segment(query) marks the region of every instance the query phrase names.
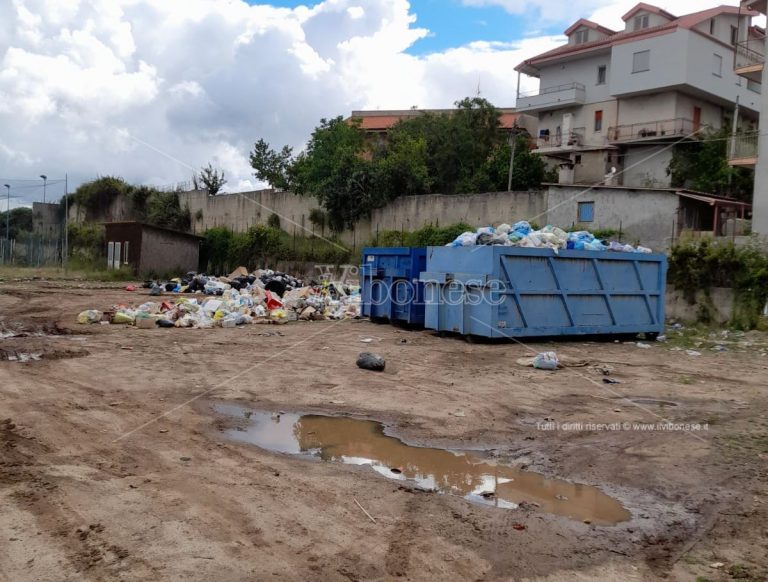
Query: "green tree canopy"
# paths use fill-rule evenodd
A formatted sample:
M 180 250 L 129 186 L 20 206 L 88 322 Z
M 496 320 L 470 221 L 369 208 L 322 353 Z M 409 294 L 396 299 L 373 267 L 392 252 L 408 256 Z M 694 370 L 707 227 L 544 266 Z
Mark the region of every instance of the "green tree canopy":
M 0 238 L 6 238 L 6 223 L 10 222 L 9 226 L 10 236 L 11 240 L 17 238 L 19 234 L 33 231 L 33 212 L 31 208 L 23 207 L 18 207 L 10 210 L 10 217 L 7 212 L 0 212 Z
M 448 115 L 427 112 L 398 122 L 383 140 L 367 134 L 356 120 L 347 121 L 340 117 L 329 120 L 323 119 L 313 133 L 305 151 L 294 158 L 289 147 L 276 152 L 263 140 L 257 141 L 250 158 L 256 177 L 280 188 L 291 189 L 298 194 L 315 196 L 327 213 L 329 227 L 340 230 L 399 196 L 441 193 L 448 194 L 506 190 L 512 148 L 507 134 L 500 129 L 500 111 L 482 97 L 464 99 L 456 103 L 457 110 Z M 537 189 L 545 178 L 545 164 L 540 157 L 530 152 L 528 137 L 521 129 L 517 138 L 512 189 Z
M 682 143 L 675 147 L 671 161 L 666 172 L 671 178 L 672 187 L 687 188 L 703 192 L 733 197 L 750 203 L 753 194 L 754 172 L 743 168 L 732 167 L 728 163 L 728 147 L 731 130 L 727 126 L 716 132 L 710 131 L 702 135 L 701 139 Z

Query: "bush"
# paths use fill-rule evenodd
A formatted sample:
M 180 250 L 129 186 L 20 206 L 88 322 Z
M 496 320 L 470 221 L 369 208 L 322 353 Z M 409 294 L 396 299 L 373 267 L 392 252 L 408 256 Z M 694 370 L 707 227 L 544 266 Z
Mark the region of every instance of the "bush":
M 759 326 L 762 311 L 768 300 L 768 254 L 755 243 L 738 247 L 731 242 L 725 243 L 714 242 L 708 239 L 698 241 L 690 240 L 683 241 L 672 249 L 669 261 L 669 283 L 682 292 L 689 303 L 694 303 L 698 292 L 703 292 L 708 298 L 712 287 L 733 287 L 735 294 L 734 316 L 731 324 L 740 329 L 753 329 Z M 702 319 L 708 324 L 706 309 L 702 314 Z
M 351 251 L 338 240 L 314 237 L 293 236 L 279 229 L 264 225 L 252 226 L 246 233 L 234 233 L 226 228 L 220 227 L 208 229 L 204 234 L 204 239 L 202 245 L 200 270 L 215 274 L 225 274 L 242 265 L 249 269 L 265 267 L 279 261 L 296 261 L 329 264 L 343 264 L 351 259 Z
M 474 232 L 476 228 L 464 223 L 458 223 L 444 227 L 428 225 L 414 231 L 398 231 L 392 230 L 380 232 L 377 238 L 375 237 L 369 241 L 368 246 L 389 247 L 395 247 L 399 246 L 408 247 L 441 246 L 447 245 L 464 232 L 470 231 Z
M 267 220 L 267 226 L 276 229 L 281 230 L 281 223 L 279 215 L 272 213 Z

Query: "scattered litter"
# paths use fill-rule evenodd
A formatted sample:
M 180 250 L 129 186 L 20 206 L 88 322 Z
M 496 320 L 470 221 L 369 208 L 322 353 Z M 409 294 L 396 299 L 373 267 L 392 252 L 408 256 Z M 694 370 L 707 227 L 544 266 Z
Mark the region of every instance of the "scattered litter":
M 641 342 L 637 342 L 636 344 L 638 348 L 645 349 L 647 349 L 651 348 L 651 345 L 646 343 Z
M 716 345 L 710 349 L 713 351 L 718 352 L 724 352 L 728 351 L 726 347 L 721 345 Z
M 361 504 L 356 500 L 358 499 L 352 498 L 355 503 L 371 521 L 375 524 L 376 524 L 376 520 L 371 516 L 369 512 L 365 510 Z
M 136 288 L 133 284 L 129 284 L 124 288 L 126 292 L 127 291 L 132 292 L 136 290 Z
M 533 367 L 537 369 L 553 371 L 558 369 L 559 361 L 555 352 L 541 352 L 533 360 Z
M 102 312 L 97 310 L 87 310 L 80 313 L 77 318 L 77 322 L 80 324 L 88 324 L 97 323 L 102 320 Z
M 458 411 L 449 413 L 450 414 L 453 416 L 461 418 L 466 417 L 466 414 L 462 411 Z
M 693 350 L 686 350 L 686 354 L 689 356 L 693 357 L 697 357 L 701 356 L 701 353 L 697 351 Z
M 538 231 L 533 230 L 530 224 L 525 221 L 520 221 L 511 226 L 507 224 L 502 224 L 497 227 L 482 227 L 473 232 L 464 232 L 447 246 L 459 247 L 478 246 L 502 246 L 536 248 L 550 248 L 554 250 L 580 250 L 621 252 L 649 254 L 653 250 L 640 246 L 635 247 L 615 241 L 605 241 L 597 239 L 593 234 L 587 231 L 567 232 L 559 228 L 549 225 Z
M 514 523 L 512 526 L 512 528 L 518 531 L 523 531 L 527 529 L 527 526 L 523 524 L 518 523 Z
M 720 562 L 716 562 L 711 564 L 710 563 L 709 567 L 715 569 L 720 569 L 724 567 L 725 565 L 724 563 Z
M 359 340 L 361 341 L 360 342 L 368 344 L 373 342 L 373 339 L 369 338 L 363 338 Z
M 359 353 L 356 363 L 359 368 L 374 371 L 384 371 L 386 362 L 384 358 L 376 354 L 367 352 Z
M 667 336 L 665 335 L 658 335 L 656 339 L 657 342 L 666 342 L 667 340 Z
M 147 329 L 155 327 L 170 328 L 235 328 L 247 324 L 281 324 L 299 320 L 306 321 L 356 319 L 360 318 L 360 290 L 358 286 L 341 286 L 327 281 L 305 285 L 301 280 L 286 274 L 269 270 L 258 270 L 249 275 L 244 267 L 240 267 L 227 277 L 209 277 L 192 272 L 167 282 L 147 281 L 143 286 L 153 291 L 149 295 L 157 295 L 156 291 L 179 294 L 177 299 L 165 301 L 151 300 L 137 306 L 115 305 L 108 311 L 87 310 L 78 315 L 78 322 L 131 325 Z
M 617 380 L 610 378 L 605 377 L 601 380 L 606 384 L 620 384 L 621 382 Z

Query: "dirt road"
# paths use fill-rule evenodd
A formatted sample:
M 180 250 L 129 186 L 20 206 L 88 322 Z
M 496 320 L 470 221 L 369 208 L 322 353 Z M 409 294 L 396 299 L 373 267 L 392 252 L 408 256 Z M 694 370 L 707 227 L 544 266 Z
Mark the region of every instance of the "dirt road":
M 145 299 L 111 285 L 6 281 L 0 285 L 0 460 L 0 579 L 5 580 L 433 580 L 696 580 L 765 579 L 768 575 L 768 365 L 766 334 L 681 337 L 643 349 L 634 343 L 480 344 L 364 322 L 323 322 L 208 330 L 157 329 L 75 324 L 78 311 Z M 466 451 L 498 463 L 553 478 L 595 486 L 629 510 L 632 518 L 612 526 L 550 514 L 542 504 L 528 503 L 517 509 L 500 509 L 385 478 L 370 468 L 271 452 L 227 438 L 232 421 L 213 409 L 222 402 L 273 413 L 317 413 L 383 421 L 389 433 L 409 444 Z M 579 366 L 547 373 L 518 365 L 517 359 L 552 348 Z M 368 349 L 387 357 L 387 371 L 379 374 L 356 368 L 355 357 Z M 701 424 L 698 431 L 647 430 L 646 424 L 658 423 Z

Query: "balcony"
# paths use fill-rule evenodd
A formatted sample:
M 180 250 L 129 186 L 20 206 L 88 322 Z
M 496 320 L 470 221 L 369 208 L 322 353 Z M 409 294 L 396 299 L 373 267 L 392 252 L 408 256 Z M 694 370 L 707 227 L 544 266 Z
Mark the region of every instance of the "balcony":
M 678 138 L 689 136 L 695 132 L 694 121 L 683 118 L 676 118 L 658 121 L 653 121 L 610 127 L 608 131 L 608 141 L 611 143 L 630 143 L 650 141 L 657 141 L 661 139 Z
M 741 5 L 743 9 L 755 10 L 763 14 L 766 14 L 768 6 L 766 0 L 742 0 Z
M 737 135 L 729 140 L 728 146 L 728 163 L 732 166 L 749 168 L 753 169 L 756 167 L 758 156 L 759 132 L 748 132 Z
M 765 36 L 763 36 L 739 42 L 735 45 L 735 54 L 734 69 L 737 74 L 757 83 L 762 82 L 762 76 L 765 60 Z
M 538 153 L 547 154 L 577 150 L 584 145 L 584 136 L 587 128 L 577 128 L 572 131 L 552 136 L 548 136 L 540 135 L 537 141 L 537 149 Z
M 575 82 L 542 89 L 531 93 L 521 94 L 517 102 L 517 112 L 523 112 L 544 111 L 584 104 L 586 90 L 584 85 Z

